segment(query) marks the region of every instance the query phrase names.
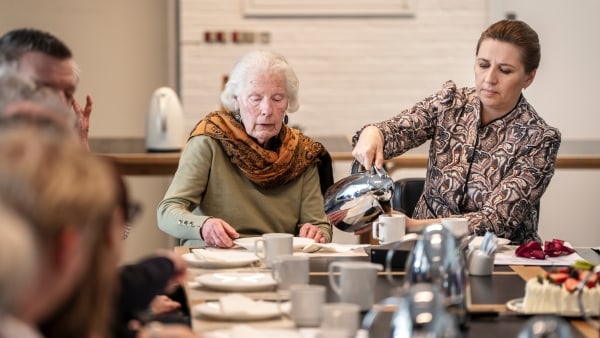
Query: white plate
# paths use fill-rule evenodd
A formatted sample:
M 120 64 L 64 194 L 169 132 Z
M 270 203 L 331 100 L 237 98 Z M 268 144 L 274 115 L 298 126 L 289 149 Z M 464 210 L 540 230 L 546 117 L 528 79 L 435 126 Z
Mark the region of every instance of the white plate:
M 523 298 L 517 298 L 509 301 L 506 304 L 507 309 L 525 315 L 532 315 L 553 314 L 558 315 L 564 317 L 582 317 L 581 313 L 579 312 L 574 312 L 552 313 L 551 312 L 545 313 L 533 313 L 524 311 L 523 306 Z
M 262 237 L 258 236 L 256 237 L 251 237 L 241 238 L 234 240 L 235 244 L 244 248 L 250 251 L 254 251 L 255 247 L 255 242 Z M 308 245 L 314 243 L 314 240 L 312 239 L 301 237 L 293 237 L 293 247 L 295 251 L 302 251 L 303 248 Z
M 477 249 L 481 247 L 482 242 L 484 238 L 484 236 L 476 236 L 468 245 L 470 250 Z M 501 248 L 510 243 L 510 240 L 503 238 L 496 238 L 497 242 L 497 250 L 501 249 Z
M 251 321 L 254 320 L 261 320 L 273 318 L 281 316 L 283 314 L 289 313 L 290 307 L 290 302 L 285 302 L 280 304 L 273 302 L 258 301 L 256 306 L 248 311 L 243 311 L 232 313 L 222 313 L 220 302 L 208 302 L 197 305 L 193 307 L 194 313 L 213 319 L 220 320 Z
M 193 253 L 186 253 L 181 256 L 186 262 L 189 266 L 195 267 L 212 269 L 217 268 L 221 268 L 240 267 L 249 265 L 260 260 L 255 254 L 246 252 L 242 252 L 247 255 L 237 255 L 226 258 L 222 260 L 202 260 Z
M 255 291 L 271 289 L 278 284 L 277 283 L 270 273 L 256 273 L 250 272 L 246 273 L 226 272 L 216 273 L 200 275 L 195 280 L 202 285 L 215 290 L 230 291 Z

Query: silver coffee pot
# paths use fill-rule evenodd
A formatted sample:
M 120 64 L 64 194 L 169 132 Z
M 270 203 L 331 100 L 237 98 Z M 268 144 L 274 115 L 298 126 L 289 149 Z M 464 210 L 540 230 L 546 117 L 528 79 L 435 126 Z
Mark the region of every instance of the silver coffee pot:
M 406 242 L 416 242 L 410 253 L 405 266 L 404 284 L 406 288 L 418 283 L 429 283 L 437 286 L 442 296 L 445 307 L 453 316 L 457 324 L 465 327 L 467 318 L 466 295 L 467 277 L 464 250 L 468 237 L 456 238 L 449 229 L 441 224 L 431 224 L 424 228 L 420 234 L 408 234 L 403 239 L 391 245 L 386 257 L 386 271 L 391 273 L 392 261 L 395 250 Z M 392 273 L 387 275 L 390 282 L 395 283 Z
M 383 168 L 379 169 L 373 166 L 371 170 L 353 174 L 340 180 L 327 189 L 324 198 L 324 208 L 330 223 L 337 228 L 346 232 L 353 232 L 373 222 L 381 213 L 391 213 L 391 204 L 394 187 L 393 181 Z
M 362 323 L 363 329 L 367 330 L 370 337 L 413 338 L 417 337 L 422 338 L 453 338 L 459 336 L 454 320 L 445 310 L 443 302 L 443 297 L 440 293 L 438 287 L 430 283 L 416 283 L 409 286 L 404 296 L 400 297 L 390 297 L 383 300 L 379 305 L 388 306 L 395 306 L 396 308 L 388 325 L 377 325 L 383 321 L 376 319 L 381 313 L 375 308 L 369 311 L 365 316 Z

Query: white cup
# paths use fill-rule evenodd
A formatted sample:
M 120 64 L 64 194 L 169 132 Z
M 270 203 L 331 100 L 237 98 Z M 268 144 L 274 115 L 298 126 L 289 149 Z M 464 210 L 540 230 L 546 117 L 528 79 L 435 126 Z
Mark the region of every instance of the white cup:
M 290 295 L 291 307 L 290 316 L 297 327 L 318 327 L 321 322 L 321 309 L 325 301 L 325 294 L 326 288 L 322 285 L 310 285 L 290 285 Z
M 360 320 L 360 308 L 357 304 L 349 303 L 328 303 L 323 306 L 322 313 L 321 332 L 330 332 L 331 337 L 335 331 L 335 337 L 354 338 L 357 332 Z M 343 329 L 343 336 L 338 332 Z M 328 337 L 326 334 L 324 337 Z
M 442 218 L 441 224 L 448 228 L 452 233 L 454 237 L 459 238 L 469 233 L 468 225 L 469 223 L 467 218 Z
M 406 230 L 405 222 L 406 216 L 402 214 L 384 214 L 379 216 L 378 221 L 373 222 L 372 227 L 372 238 L 378 240 L 380 244 L 385 244 L 398 241 L 404 238 Z
M 340 298 L 341 302 L 355 303 L 359 306 L 361 311 L 365 311 L 370 309 L 374 302 L 375 286 L 377 278 L 377 272 L 383 269 L 381 265 L 368 262 L 344 261 L 335 261 L 329 264 L 329 281 L 333 290 Z
M 283 255 L 293 255 L 293 235 L 286 233 L 268 233 L 262 235 L 262 237 L 254 242 L 255 252 L 257 256 L 264 260 L 266 267 L 271 268 L 273 260 L 277 257 Z
M 490 256 L 477 248 L 469 253 L 468 258 L 468 271 L 470 275 L 477 276 L 487 276 L 491 275 L 493 271 L 494 261 L 495 255 Z
M 272 264 L 272 273 L 273 277 L 278 283 L 278 290 L 287 290 L 293 284 L 309 284 L 309 257 L 307 256 L 281 255 L 273 259 Z

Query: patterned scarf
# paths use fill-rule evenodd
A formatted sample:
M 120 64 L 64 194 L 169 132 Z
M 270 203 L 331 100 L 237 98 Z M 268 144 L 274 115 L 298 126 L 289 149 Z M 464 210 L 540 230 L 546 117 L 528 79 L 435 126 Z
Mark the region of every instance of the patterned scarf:
M 233 165 L 237 166 L 248 179 L 259 186 L 265 188 L 271 188 L 280 186 L 292 181 L 302 175 L 309 166 L 320 161 L 319 157 L 326 151 L 322 144 L 313 140 L 302 134 L 297 130 L 284 125 L 279 135 L 281 146 L 275 150 L 264 149 L 252 138 L 247 134 L 243 125 L 237 121 L 232 112 L 212 112 L 200 121 L 191 133 L 190 138 L 199 135 L 206 135 L 220 142 L 223 148 Z

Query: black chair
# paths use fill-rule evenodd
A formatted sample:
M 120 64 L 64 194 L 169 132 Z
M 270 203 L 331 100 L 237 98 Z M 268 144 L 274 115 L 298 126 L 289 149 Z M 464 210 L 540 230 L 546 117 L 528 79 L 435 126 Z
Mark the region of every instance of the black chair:
M 418 201 L 422 194 L 424 186 L 425 180 L 424 178 L 402 178 L 394 181 L 394 192 L 392 202 L 393 209 L 405 213 L 408 217 L 412 217 L 413 212 Z
M 327 190 L 334 182 L 333 170 L 333 166 L 332 159 L 328 151 L 324 149 L 319 156 L 320 161 L 317 166 L 320 182 L 321 191 L 324 196 Z

